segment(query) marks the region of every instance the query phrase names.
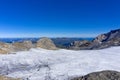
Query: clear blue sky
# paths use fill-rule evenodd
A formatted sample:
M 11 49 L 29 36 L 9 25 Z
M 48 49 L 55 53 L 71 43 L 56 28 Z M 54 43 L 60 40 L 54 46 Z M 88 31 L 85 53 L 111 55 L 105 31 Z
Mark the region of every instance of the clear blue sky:
M 120 0 L 0 0 L 0 37 L 40 37 L 44 36 L 51 37 L 92 37 L 97 36 L 97 35 L 102 33 L 107 32 L 112 29 L 116 29 L 120 28 Z

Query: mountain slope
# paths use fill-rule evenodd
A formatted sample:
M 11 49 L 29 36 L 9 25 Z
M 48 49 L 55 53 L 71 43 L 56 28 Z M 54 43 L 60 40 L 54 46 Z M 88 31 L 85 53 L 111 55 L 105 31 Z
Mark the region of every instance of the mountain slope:
M 102 49 L 107 48 L 113 46 L 120 46 L 120 29 L 116 29 L 118 30 L 113 30 L 107 33 L 103 34 L 102 34 L 98 36 L 92 41 L 84 41 L 86 40 L 80 41 L 75 42 L 77 41 L 74 41 L 72 44 L 71 42 L 72 46 L 71 44 L 68 49 L 80 50 L 83 49 Z

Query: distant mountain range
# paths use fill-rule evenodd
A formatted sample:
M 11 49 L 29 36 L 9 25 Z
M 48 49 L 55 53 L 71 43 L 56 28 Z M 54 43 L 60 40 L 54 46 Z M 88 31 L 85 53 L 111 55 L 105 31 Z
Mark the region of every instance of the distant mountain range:
M 107 48 L 113 46 L 120 46 L 120 29 L 115 29 L 117 30 L 111 30 L 110 32 L 99 35 L 95 38 L 65 38 L 67 37 L 59 38 L 49 38 L 52 40 L 56 47 L 65 49 L 80 50 L 87 50 L 96 49 L 100 49 Z M 31 42 L 33 45 L 36 44 L 39 39 L 42 39 L 40 38 L 0 38 L 0 42 L 8 43 L 12 43 L 12 44 L 17 42 L 22 43 L 22 42 L 27 41 L 31 41 Z M 23 46 L 21 44 L 19 45 Z M 42 45 L 44 45 L 43 43 Z
M 88 40 L 90 41 L 94 39 L 95 38 L 69 38 L 63 37 L 65 38 L 51 38 L 53 42 L 54 42 L 57 47 L 64 48 L 66 47 L 71 43 L 75 41 Z M 11 43 L 18 42 L 22 42 L 27 40 L 28 42 L 28 40 L 31 41 L 33 42 L 31 43 L 35 43 L 41 38 L 0 38 L 0 42 Z

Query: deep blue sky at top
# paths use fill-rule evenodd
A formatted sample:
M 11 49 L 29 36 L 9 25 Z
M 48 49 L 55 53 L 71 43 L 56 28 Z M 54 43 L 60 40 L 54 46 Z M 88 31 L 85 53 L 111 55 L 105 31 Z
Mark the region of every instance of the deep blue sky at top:
M 120 0 L 0 0 L 0 37 L 37 37 L 41 36 L 54 37 L 93 37 L 97 35 L 102 33 L 107 32 L 112 29 L 115 29 L 120 28 Z

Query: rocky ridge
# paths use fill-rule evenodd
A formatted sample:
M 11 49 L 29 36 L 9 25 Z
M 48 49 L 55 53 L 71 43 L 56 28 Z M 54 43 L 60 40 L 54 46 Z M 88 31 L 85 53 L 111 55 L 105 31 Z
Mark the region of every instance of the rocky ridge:
M 79 41 L 75 41 L 72 43 L 70 43 L 75 45 L 70 45 L 68 49 L 80 50 L 83 49 L 85 50 L 88 49 L 86 50 L 90 49 L 88 50 L 95 49 L 102 49 L 107 48 L 113 46 L 120 46 L 120 29 L 116 29 L 118 30 L 113 30 L 107 33 L 103 34 L 102 34 L 98 36 L 92 41 L 85 41 L 87 40 Z
M 26 51 L 32 48 L 42 48 L 52 50 L 58 49 L 57 48 L 51 39 L 47 38 L 44 37 L 44 38 L 39 39 L 36 44 L 33 44 L 32 41 L 26 41 L 20 42 L 10 43 L 6 43 L 0 42 L 0 54 L 6 54 L 9 53 L 7 54 L 19 51 Z
M 98 36 L 93 40 L 92 41 L 82 40 L 75 41 L 69 44 L 66 44 L 65 47 L 62 47 L 66 49 L 79 50 L 87 50 L 98 49 L 102 49 L 107 48 L 113 46 L 120 46 L 120 29 L 116 29 L 118 30 L 113 30 L 107 33 L 103 34 L 102 34 Z M 40 39 L 35 43 L 32 43 L 32 41 L 28 41 L 18 42 L 13 43 L 9 44 L 11 43 L 6 43 L 0 42 L 0 53 L 4 54 L 18 51 L 24 51 L 28 50 L 32 48 L 42 48 L 50 50 L 54 50 L 58 49 L 52 40 L 48 38 L 44 37 Z

